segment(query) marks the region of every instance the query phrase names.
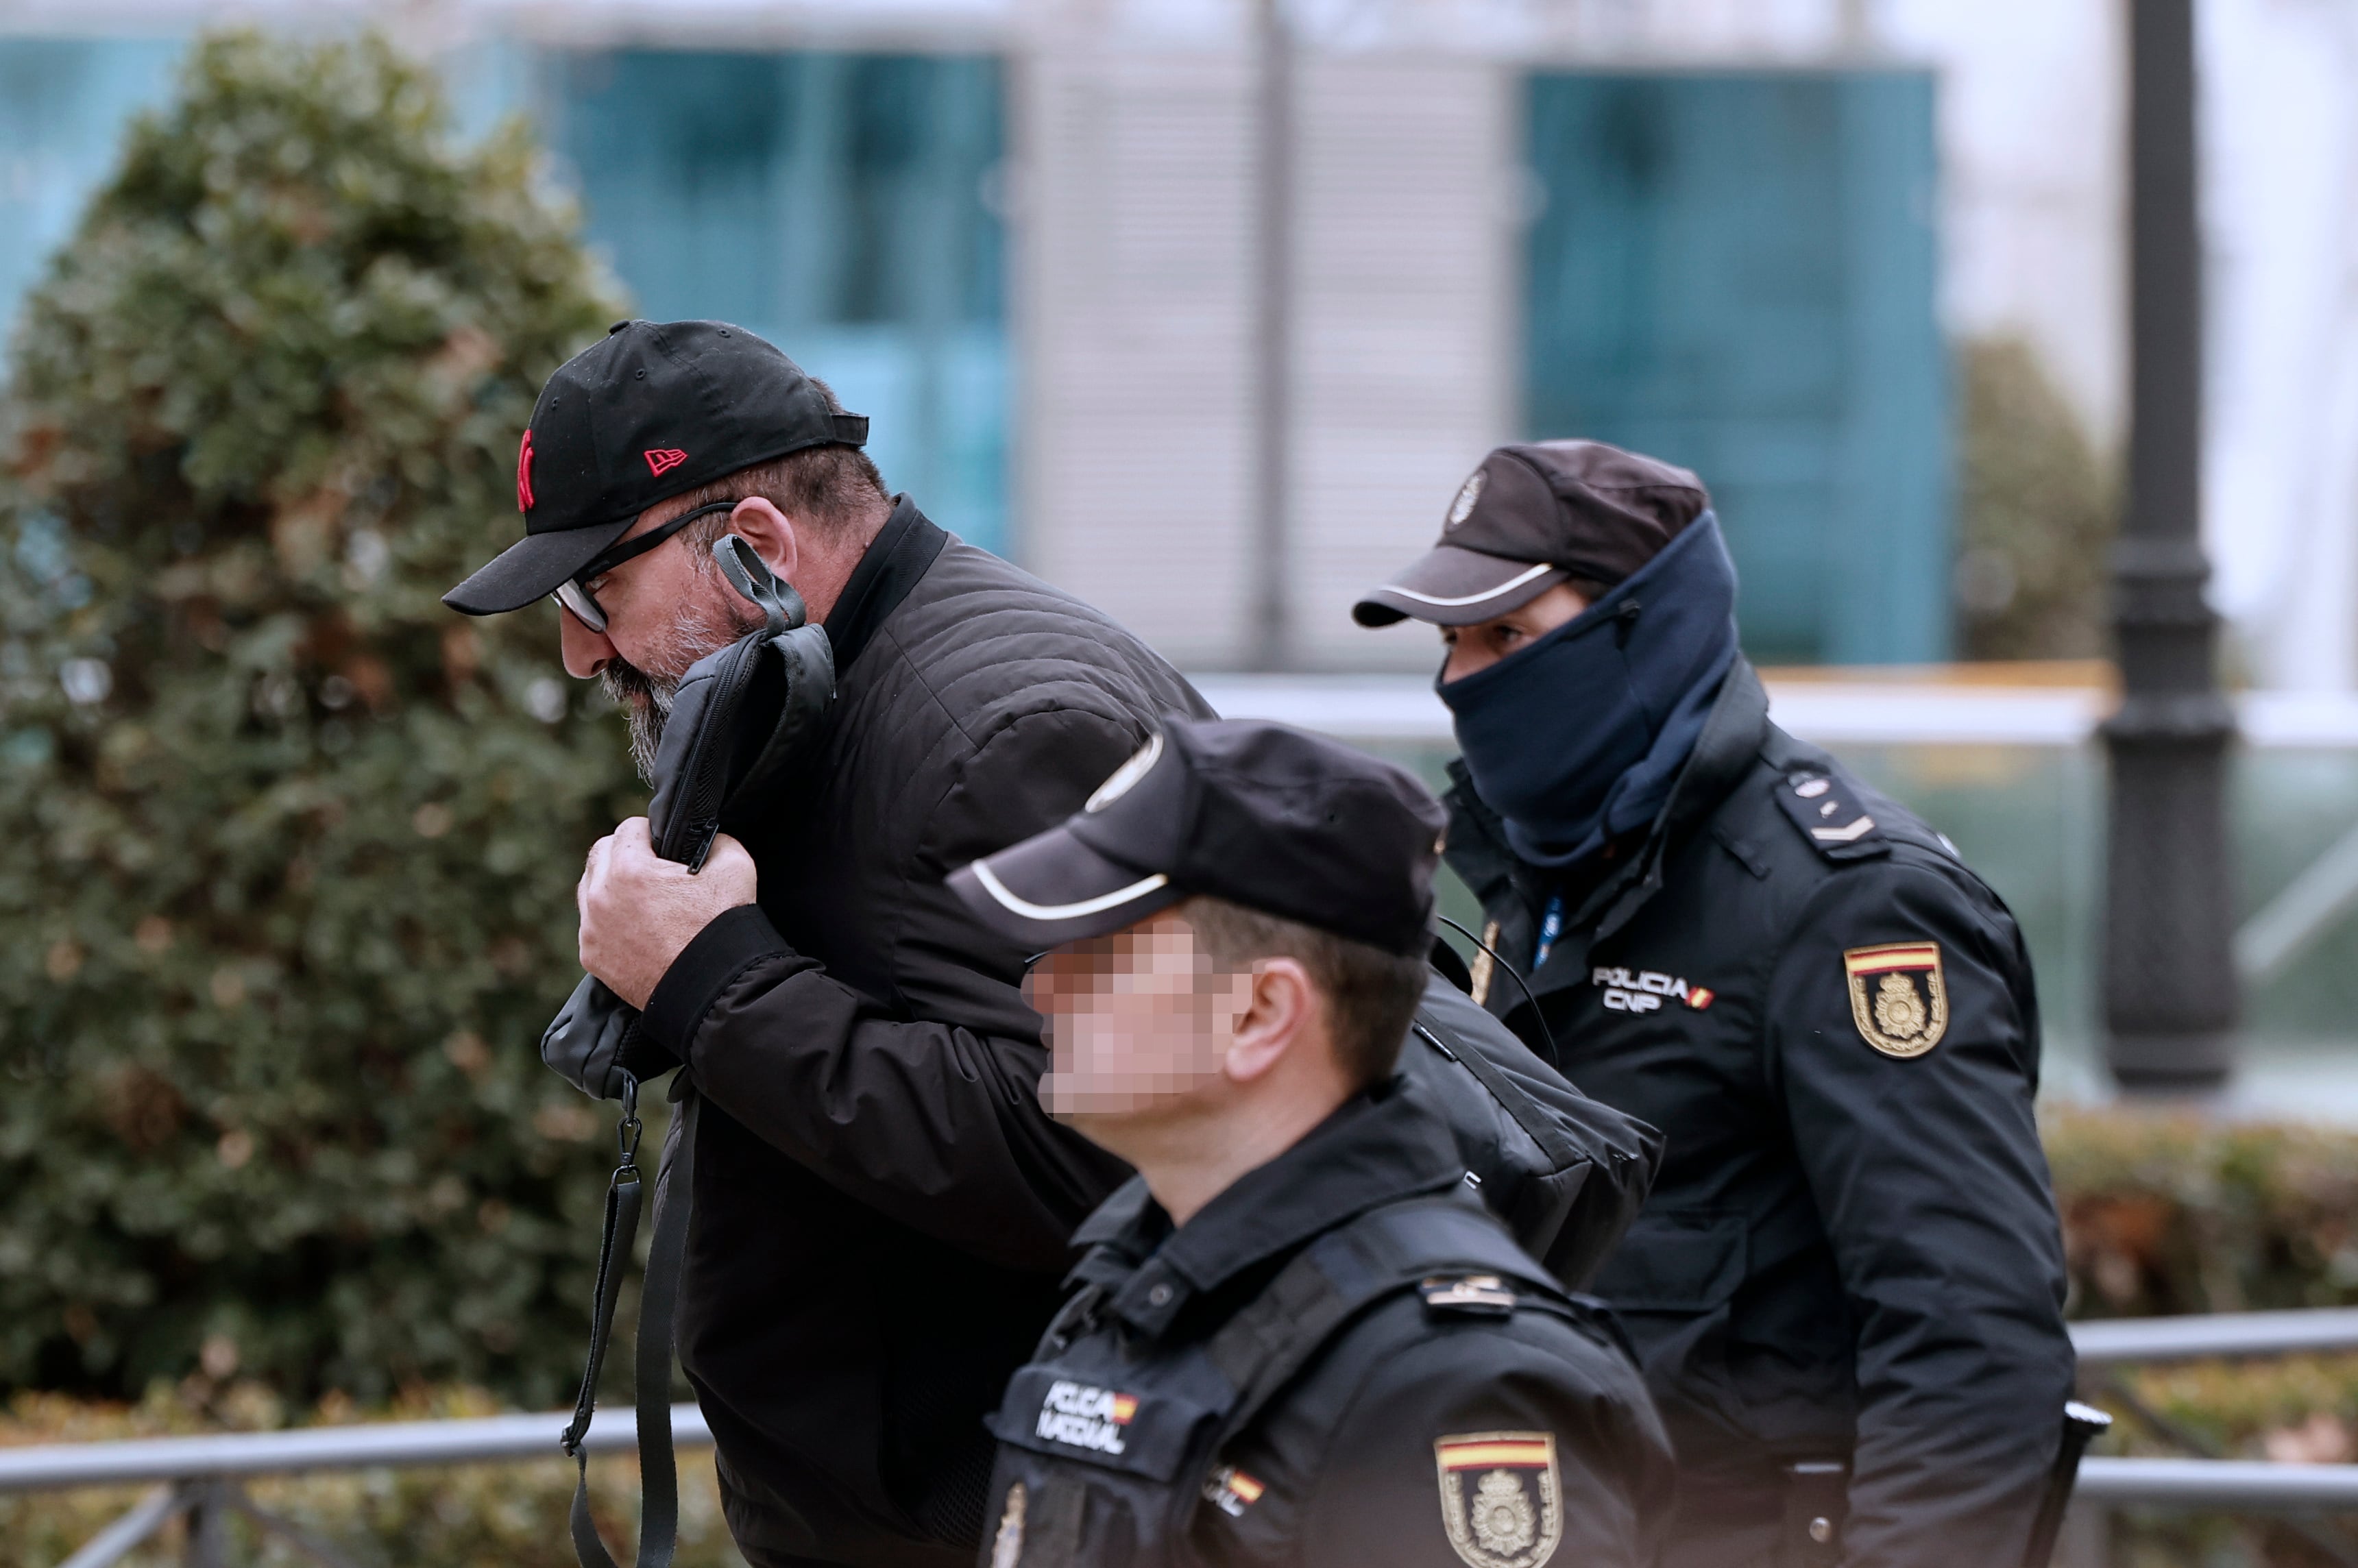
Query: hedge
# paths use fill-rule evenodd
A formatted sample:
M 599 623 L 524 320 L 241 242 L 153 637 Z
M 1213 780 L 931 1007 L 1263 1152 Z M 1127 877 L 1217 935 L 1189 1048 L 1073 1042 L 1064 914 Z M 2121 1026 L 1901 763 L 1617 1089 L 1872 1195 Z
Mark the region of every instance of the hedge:
M 558 675 L 552 608 L 468 623 L 438 596 L 519 533 L 513 477 L 518 437 L 546 375 L 622 311 L 515 126 L 471 149 L 451 142 L 436 81 L 375 40 L 303 47 L 233 33 L 194 49 L 174 103 L 132 128 L 118 168 L 24 308 L 0 397 L 0 1390 L 35 1386 L 126 1398 L 199 1367 L 254 1376 L 301 1401 L 335 1389 L 374 1400 L 412 1381 L 470 1382 L 528 1405 L 570 1397 L 610 1143 L 600 1114 L 539 1066 L 534 1041 L 577 975 L 571 889 L 589 843 L 642 803 L 612 712 Z

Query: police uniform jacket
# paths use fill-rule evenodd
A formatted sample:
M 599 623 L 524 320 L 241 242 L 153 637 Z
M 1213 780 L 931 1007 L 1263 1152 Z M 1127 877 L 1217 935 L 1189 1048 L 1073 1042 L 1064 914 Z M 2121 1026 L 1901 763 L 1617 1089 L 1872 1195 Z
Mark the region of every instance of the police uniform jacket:
M 1285 1154 L 1244 1176 L 1177 1230 L 1138 1179 L 1118 1192 L 1082 1227 L 1076 1293 L 1011 1388 L 992 1426 L 1002 1442 L 981 1561 L 989 1568 L 1130 1568 L 1201 1563 L 1398 1568 L 1632 1568 L 1650 1561 L 1667 1514 L 1670 1450 L 1635 1368 L 1601 1314 L 1565 1296 L 1466 1189 L 1464 1166 L 1444 1122 L 1396 1081 L 1350 1101 Z
M 1936 833 L 1771 722 L 1757 675 L 1738 659 L 1656 826 L 1571 886 L 1519 860 L 1460 771 L 1447 858 L 1483 903 L 1496 948 L 1520 970 L 1530 967 L 1552 899 L 1562 926 L 1529 982 L 1546 1026 L 1510 976 L 1483 976 L 1488 1005 L 1584 1089 L 1664 1130 L 1666 1156 L 1646 1208 L 1595 1282 L 1632 1334 L 1681 1460 L 1679 1518 L 1666 1561 L 1676 1568 L 1730 1568 L 1797 1560 L 1784 1465 L 1817 1459 L 1851 1465 L 1837 1561 L 1863 1568 L 2011 1568 L 2019 1561 L 2072 1383 L 2059 1225 L 2032 1111 L 2040 1041 L 2030 966 L 2010 914 Z

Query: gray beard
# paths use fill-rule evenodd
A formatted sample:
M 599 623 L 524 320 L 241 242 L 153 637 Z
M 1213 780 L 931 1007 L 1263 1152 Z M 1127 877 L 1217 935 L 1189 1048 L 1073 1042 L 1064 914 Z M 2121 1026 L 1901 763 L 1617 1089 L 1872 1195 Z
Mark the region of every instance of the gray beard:
M 715 627 L 684 605 L 649 661 L 677 672 L 670 675 L 652 674 L 616 656 L 601 674 L 601 686 L 608 697 L 624 711 L 628 727 L 630 758 L 642 781 L 652 789 L 660 741 L 682 677 L 697 661 L 728 646 L 763 622 L 750 608 L 731 602 L 722 611 L 726 625 Z
M 676 695 L 677 678 L 651 677 L 635 667 L 618 660 L 602 674 L 601 684 L 608 697 L 622 709 L 626 719 L 630 758 L 644 784 L 654 786 L 654 770 L 665 725 Z

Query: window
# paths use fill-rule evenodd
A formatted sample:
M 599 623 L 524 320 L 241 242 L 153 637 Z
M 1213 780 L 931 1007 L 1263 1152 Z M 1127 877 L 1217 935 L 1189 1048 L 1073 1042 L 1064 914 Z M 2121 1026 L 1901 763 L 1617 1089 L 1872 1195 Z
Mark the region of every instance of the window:
M 626 50 L 548 56 L 541 97 L 549 136 L 579 184 L 591 240 L 604 247 L 645 317 L 729 319 L 762 334 L 834 387 L 850 410 L 872 416 L 871 451 L 892 488 L 908 490 L 934 519 L 978 545 L 1004 552 L 1007 380 L 1001 225 L 991 208 L 1002 143 L 998 62 L 973 57 Z
M 169 39 L 0 38 L 0 325 L 12 320 L 26 293 L 41 280 L 52 253 L 72 235 L 88 199 L 116 165 L 124 124 L 135 111 L 164 100 L 182 46 Z
M 1541 75 L 1531 79 L 1528 109 L 1531 159 L 1545 203 L 1529 235 L 1525 427 L 1534 438 L 1585 435 L 1693 468 L 1711 489 L 1742 579 L 1739 614 L 1747 650 L 1762 662 L 1904 663 L 1942 659 L 1951 644 L 1946 368 L 1935 302 L 1933 81 L 1922 72 Z

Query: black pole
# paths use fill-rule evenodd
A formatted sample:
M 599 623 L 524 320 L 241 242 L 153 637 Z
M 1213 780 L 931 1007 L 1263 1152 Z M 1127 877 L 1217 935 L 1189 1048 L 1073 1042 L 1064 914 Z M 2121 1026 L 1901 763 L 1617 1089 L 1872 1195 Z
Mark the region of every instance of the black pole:
M 1284 0 L 1259 0 L 1254 10 L 1255 63 L 1257 67 L 1255 345 L 1254 359 L 1256 420 L 1253 457 L 1256 579 L 1246 661 L 1255 670 L 1283 670 L 1292 663 L 1290 498 L 1292 364 L 1291 304 L 1293 220 L 1294 51 Z
M 2128 0 L 2130 70 L 2132 394 L 2126 515 L 2113 557 L 2115 629 L 2124 700 L 2104 730 L 2110 765 L 2110 822 L 2104 944 L 2104 1000 L 2110 1066 L 2123 1087 L 2196 1091 L 2222 1084 L 2233 1065 L 2240 996 L 2232 957 L 2233 889 L 2225 816 L 2226 753 L 2234 725 L 2213 671 L 2216 619 L 2203 598 L 2209 571 L 2200 535 L 2202 323 L 2192 0 Z

